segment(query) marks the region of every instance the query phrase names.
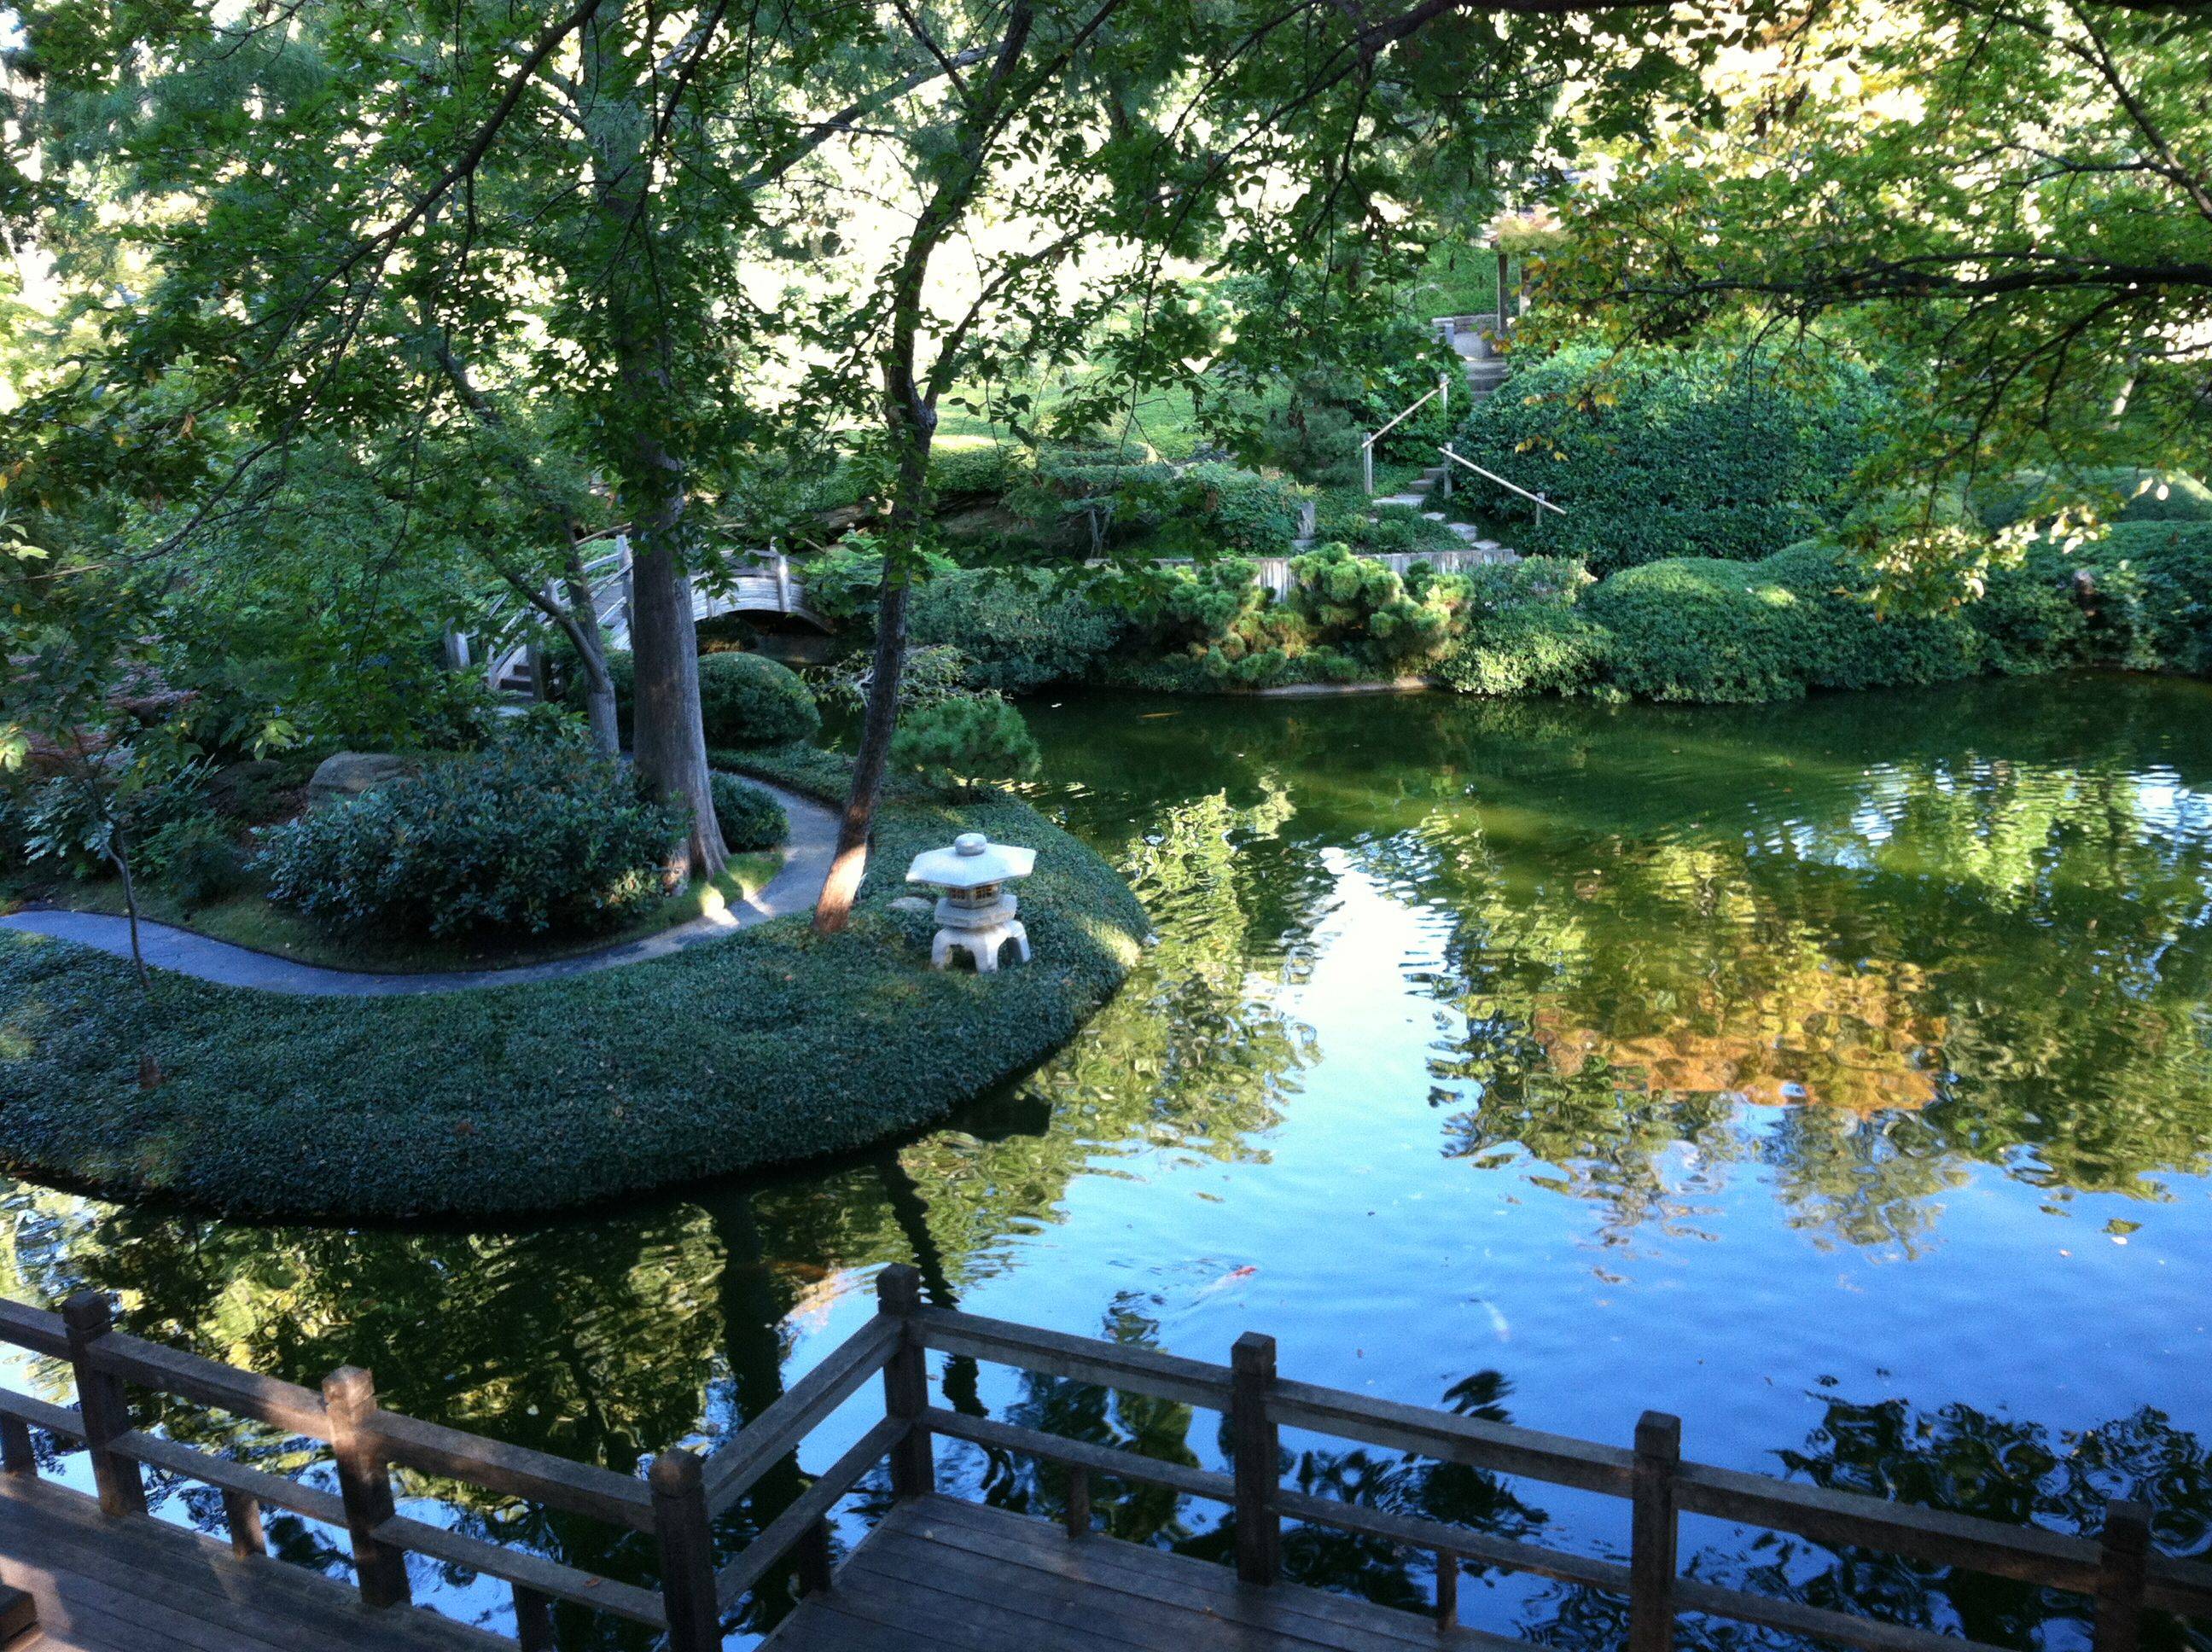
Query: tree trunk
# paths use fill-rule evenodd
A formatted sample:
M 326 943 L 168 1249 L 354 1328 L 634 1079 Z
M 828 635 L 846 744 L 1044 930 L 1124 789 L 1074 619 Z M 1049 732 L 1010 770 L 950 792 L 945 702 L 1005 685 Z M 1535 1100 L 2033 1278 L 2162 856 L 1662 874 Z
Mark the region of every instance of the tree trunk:
M 841 817 L 836 854 L 814 909 L 813 928 L 817 934 L 835 933 L 845 927 L 866 867 L 873 817 L 879 803 L 891 740 L 895 733 L 907 641 L 907 612 L 911 579 L 894 560 L 887 557 L 878 594 L 878 616 L 871 676 L 848 797 Z
M 623 404 L 613 422 L 622 434 L 617 466 L 632 523 L 632 653 L 635 678 L 633 750 L 637 773 L 659 798 L 687 805 L 692 817 L 691 831 L 666 868 L 672 882 L 720 873 L 727 859 L 712 799 L 705 749 L 684 524 L 688 479 L 684 461 L 669 444 L 677 416 L 677 391 L 665 364 L 675 355 L 645 243 L 653 233 L 648 139 L 653 103 L 610 36 L 627 21 L 620 7 L 605 7 L 586 27 L 582 52 L 583 78 L 592 120 L 595 205 L 610 237 L 605 296 L 610 313 L 610 352 Z
M 150 993 L 150 975 L 143 957 L 141 944 L 139 912 L 125 835 L 122 828 L 118 825 L 114 831 L 111 858 L 119 874 L 125 903 L 132 963 L 141 990 Z
M 569 553 L 563 576 L 568 598 L 562 625 L 577 654 L 584 677 L 587 721 L 594 750 L 610 758 L 620 754 L 618 709 L 613 683 L 607 666 L 605 634 L 599 617 L 597 598 L 572 527 Z

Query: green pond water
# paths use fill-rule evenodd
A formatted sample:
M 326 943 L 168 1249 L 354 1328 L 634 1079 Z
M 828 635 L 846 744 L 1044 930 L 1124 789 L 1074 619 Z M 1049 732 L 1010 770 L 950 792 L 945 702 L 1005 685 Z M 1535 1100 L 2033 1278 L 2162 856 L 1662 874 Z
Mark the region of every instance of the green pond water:
M 132 1329 L 307 1382 L 343 1362 L 370 1365 L 392 1407 L 627 1470 L 669 1442 L 711 1440 L 740 1425 L 868 1316 L 876 1269 L 916 1260 L 936 1298 L 987 1314 L 1220 1360 L 1243 1329 L 1273 1332 L 1286 1376 L 1625 1444 L 1645 1407 L 1680 1413 L 1691 1456 L 2003 1516 L 2093 1529 L 2109 1496 L 2149 1497 L 2168 1548 L 2212 1545 L 2212 686 L 2094 677 L 1853 696 L 1742 712 L 1368 696 L 1316 701 L 1089 700 L 1030 708 L 1048 765 L 1036 799 L 1127 870 L 1158 932 L 1132 983 L 1069 1049 L 1026 1082 L 922 1138 L 859 1158 L 514 1230 L 408 1232 L 252 1227 L 16 1185 L 5 1201 L 4 1294 L 51 1303 L 87 1285 L 119 1292 Z M 1683 1544 L 1698 1574 L 2017 1646 L 2083 1644 L 2081 1601 L 1690 1521 Z M 1594 1554 L 1625 1553 L 1625 1511 L 1610 1501 L 1289 1435 L 1297 1485 Z M 1212 1415 L 951 1361 L 939 1402 L 1213 1466 L 1224 1443 Z M 1466 1620 L 1595 1650 L 1618 1644 L 1620 1603 L 1559 1584 L 1469 1575 Z M 1292 1575 L 1401 1604 L 1428 1596 L 1429 1559 L 1318 1530 L 1289 1533 Z M 650 1573 L 641 1541 L 478 1498 L 440 1518 L 623 1576 Z M 1101 1486 L 1101 1517 L 1119 1536 L 1218 1556 L 1218 1510 L 1154 1491 Z M 1053 1513 L 1062 1482 L 1025 1462 L 941 1443 L 944 1477 L 993 1503 Z M 493 1627 L 510 1622 L 504 1588 L 416 1559 L 417 1594 Z M 178 1406 L 164 1426 L 291 1472 L 312 1461 L 300 1448 Z M 288 1553 L 343 1574 L 335 1534 L 279 1519 L 271 1535 Z M 818 1468 L 872 1419 L 871 1388 L 805 1454 Z M 794 1491 L 780 1472 L 722 1534 L 733 1546 Z M 565 1646 L 642 1644 L 581 1613 L 562 1620 Z M 780 1578 L 731 1630 L 747 1646 L 785 1609 Z M 212 1494 L 168 1490 L 162 1513 L 213 1525 Z M 876 1487 L 840 1515 L 848 1544 L 882 1503 Z M 1732 1648 L 1762 1637 L 1689 1623 L 1690 1642 Z M 65 1393 L 57 1375 L 17 1363 L 15 1381 Z

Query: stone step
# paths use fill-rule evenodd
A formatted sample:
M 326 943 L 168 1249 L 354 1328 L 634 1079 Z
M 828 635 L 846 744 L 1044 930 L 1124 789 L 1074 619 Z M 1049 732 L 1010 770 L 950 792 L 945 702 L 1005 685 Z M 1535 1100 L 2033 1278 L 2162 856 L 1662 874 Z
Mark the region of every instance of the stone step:
M 1418 493 L 1406 493 L 1375 498 L 1371 502 L 1377 507 L 1389 506 L 1418 508 L 1426 504 L 1427 499 L 1426 492 Z

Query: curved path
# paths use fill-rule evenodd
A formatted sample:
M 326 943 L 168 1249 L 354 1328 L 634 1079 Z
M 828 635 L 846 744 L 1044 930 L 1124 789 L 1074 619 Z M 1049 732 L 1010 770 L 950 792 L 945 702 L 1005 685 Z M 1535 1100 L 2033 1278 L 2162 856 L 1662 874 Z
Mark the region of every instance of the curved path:
M 740 929 L 808 908 L 827 874 L 834 853 L 839 817 L 821 804 L 747 776 L 747 782 L 773 795 L 786 811 L 791 828 L 782 869 L 753 896 L 721 914 L 709 914 L 634 941 L 544 963 L 497 969 L 405 974 L 345 970 L 300 963 L 161 923 L 140 921 L 141 948 L 149 966 L 221 984 L 298 995 L 380 996 L 428 994 L 550 981 L 643 962 L 722 938 Z M 123 916 L 41 908 L 0 916 L 0 926 L 71 941 L 126 958 L 131 955 L 129 921 Z

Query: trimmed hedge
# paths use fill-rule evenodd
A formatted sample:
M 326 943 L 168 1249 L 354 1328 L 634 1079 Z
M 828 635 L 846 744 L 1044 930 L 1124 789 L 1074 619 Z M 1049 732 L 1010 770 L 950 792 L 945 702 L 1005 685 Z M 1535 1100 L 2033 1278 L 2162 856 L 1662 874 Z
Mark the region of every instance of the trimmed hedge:
M 2001 529 L 2057 503 L 2100 503 L 2116 525 L 2212 522 L 2212 489 L 2192 476 L 2122 466 L 2083 468 L 2058 477 L 2045 471 L 2023 471 L 1978 482 L 1972 492 L 1972 502 L 1984 526 Z
M 737 746 L 767 746 L 812 739 L 820 729 L 820 717 L 812 697 L 797 675 L 783 665 L 755 653 L 717 653 L 701 656 L 698 663 L 702 720 L 708 743 Z
M 785 845 L 790 835 L 789 820 L 781 803 L 760 787 L 748 784 L 731 774 L 717 771 L 710 774 L 710 787 L 715 812 L 726 848 L 731 854 L 764 850 Z
M 945 646 L 957 649 L 967 662 L 963 674 L 969 686 L 1024 694 L 1082 676 L 1119 641 L 1127 623 L 1125 615 L 1073 589 L 1058 588 L 1045 575 L 958 569 L 937 574 L 915 586 L 908 603 L 909 639 L 915 647 Z
M 611 926 L 661 898 L 663 865 L 689 814 L 650 800 L 630 773 L 568 738 L 521 737 L 474 754 L 441 759 L 351 801 L 331 805 L 264 833 L 255 865 L 268 875 L 270 900 L 326 922 L 441 938 L 495 932 L 576 932 Z
M 1548 496 L 1567 511 L 1515 525 L 1512 541 L 1522 550 L 1581 556 L 1598 575 L 1660 560 L 1700 555 L 1729 561 L 1759 558 L 1834 524 L 1850 471 L 1872 448 L 1885 396 L 1865 371 L 1848 363 L 1748 367 L 1735 352 L 1632 352 L 1621 357 L 1593 347 L 1574 347 L 1517 368 L 1498 392 L 1476 405 L 1462 425 L 1458 447 L 1476 463 Z
M 663 959 L 551 982 L 454 994 L 354 999 L 287 997 L 161 975 L 149 1000 L 133 986 L 129 963 L 66 942 L 0 932 L 0 1159 L 15 1170 L 117 1193 L 167 1195 L 240 1215 L 338 1219 L 506 1215 L 589 1203 L 697 1179 L 849 1150 L 921 1127 L 1048 1056 L 1115 990 L 1134 959 L 1146 922 L 1131 891 L 1098 856 L 1022 805 L 1004 799 L 964 806 L 907 795 L 884 808 L 853 926 L 836 938 L 813 937 L 803 916 L 775 920 Z M 1037 870 L 1020 891 L 1035 962 L 988 978 L 928 970 L 929 915 L 890 909 L 909 858 L 970 829 L 1038 847 Z M 159 1066 L 161 1084 L 138 1088 L 141 1054 Z
M 819 713 L 803 682 L 788 667 L 759 654 L 719 649 L 698 656 L 702 719 L 708 742 L 734 746 L 769 745 L 813 738 L 820 728 Z M 629 651 L 611 651 L 606 662 L 615 690 L 620 728 L 626 741 L 632 732 L 635 699 L 635 663 Z M 580 671 L 571 671 L 563 690 L 563 703 L 580 712 L 586 705 L 586 683 Z

